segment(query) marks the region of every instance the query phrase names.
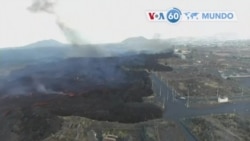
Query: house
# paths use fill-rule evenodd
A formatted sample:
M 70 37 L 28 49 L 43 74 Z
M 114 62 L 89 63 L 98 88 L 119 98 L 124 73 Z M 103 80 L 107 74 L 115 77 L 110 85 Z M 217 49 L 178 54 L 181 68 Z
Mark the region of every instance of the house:
M 119 137 L 115 135 L 113 135 L 107 134 L 109 135 L 105 135 L 103 139 L 103 141 L 117 141 L 115 140 Z
M 220 97 L 219 95 L 218 99 L 218 103 L 225 103 L 229 101 L 228 97 Z

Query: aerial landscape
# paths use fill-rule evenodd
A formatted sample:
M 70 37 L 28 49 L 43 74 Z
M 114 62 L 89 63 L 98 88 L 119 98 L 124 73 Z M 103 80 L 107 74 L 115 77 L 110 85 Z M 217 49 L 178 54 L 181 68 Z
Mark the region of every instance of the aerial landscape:
M 1 60 L 0 77 L 0 141 L 68 141 L 72 140 L 79 141 L 167 141 L 220 140 L 225 141 L 229 140 L 242 141 L 250 140 L 250 123 L 249 119 L 250 115 L 250 40 L 208 40 L 191 38 L 183 39 L 147 39 L 143 37 L 131 37 L 119 43 L 76 46 L 64 44 L 54 40 L 47 40 L 16 48 L 6 48 L 0 49 Z
M 112 0 L 72 0 L 2 0 L 0 6 L 0 141 L 250 141 L 250 37 L 249 28 L 250 22 L 248 1 L 225 0 L 215 1 L 198 1 L 172 0 L 162 1 L 128 0 L 124 1 Z

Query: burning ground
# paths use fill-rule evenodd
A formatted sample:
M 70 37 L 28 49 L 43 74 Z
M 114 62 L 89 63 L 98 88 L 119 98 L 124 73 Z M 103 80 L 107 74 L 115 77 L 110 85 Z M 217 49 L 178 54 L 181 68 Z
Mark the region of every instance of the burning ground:
M 150 77 L 146 70 L 151 70 L 172 71 L 168 66 L 162 66 L 157 63 L 157 58 L 171 56 L 171 53 L 164 54 L 148 55 L 138 55 L 122 57 L 92 58 L 71 58 L 55 62 L 30 65 L 18 70 L 13 71 L 1 81 L 0 90 L 1 99 L 0 104 L 1 119 L 0 140 L 41 140 L 45 138 L 50 134 L 56 132 L 61 126 L 61 121 L 56 116 L 81 116 L 97 120 L 110 121 L 115 121 L 127 123 L 133 123 L 162 117 L 162 112 L 160 108 L 155 105 L 143 102 L 142 98 L 152 94 Z

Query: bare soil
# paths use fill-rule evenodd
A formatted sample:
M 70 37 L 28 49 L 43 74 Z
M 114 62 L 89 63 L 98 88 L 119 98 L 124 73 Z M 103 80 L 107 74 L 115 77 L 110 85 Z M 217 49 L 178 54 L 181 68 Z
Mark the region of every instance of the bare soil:
M 222 115 L 218 115 L 199 117 L 189 119 L 185 119 L 184 122 L 190 130 L 199 140 L 206 141 L 215 140 L 226 141 L 230 140 L 231 141 L 249 141 L 250 139 L 250 133 L 249 135 L 250 129 L 250 123 L 249 116 L 238 115 L 234 114 L 226 114 Z

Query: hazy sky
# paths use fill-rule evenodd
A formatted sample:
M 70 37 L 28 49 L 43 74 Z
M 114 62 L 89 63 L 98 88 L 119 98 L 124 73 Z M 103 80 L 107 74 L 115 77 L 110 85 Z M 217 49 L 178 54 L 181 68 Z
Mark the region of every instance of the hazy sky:
M 119 42 L 129 37 L 138 36 L 144 36 L 148 38 L 152 38 L 157 33 L 161 34 L 161 38 L 167 38 L 183 36 L 196 36 L 213 35 L 219 33 L 235 33 L 235 35 L 246 38 L 250 38 L 250 7 L 249 9 L 250 1 L 246 0 L 163 0 L 58 0 L 55 10 L 60 20 L 78 32 L 87 43 L 96 43 Z M 55 39 L 62 42 L 68 42 L 62 33 L 62 32 L 56 23 L 56 16 L 45 13 L 32 13 L 26 9 L 33 2 L 30 0 L 0 0 L 0 47 L 19 46 L 46 39 Z M 236 11 L 238 21 L 232 22 L 181 22 L 175 25 L 164 22 L 149 22 L 144 11 L 151 10 L 166 10 L 173 7 L 176 7 L 182 10 L 204 10 L 208 11 L 217 10 Z

